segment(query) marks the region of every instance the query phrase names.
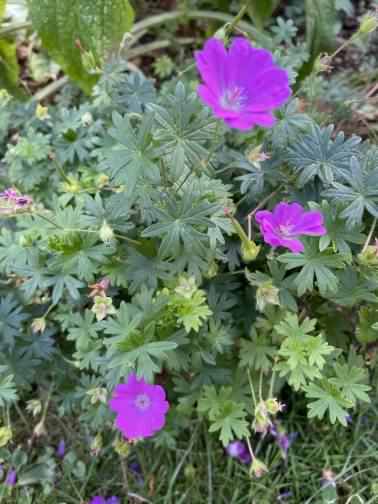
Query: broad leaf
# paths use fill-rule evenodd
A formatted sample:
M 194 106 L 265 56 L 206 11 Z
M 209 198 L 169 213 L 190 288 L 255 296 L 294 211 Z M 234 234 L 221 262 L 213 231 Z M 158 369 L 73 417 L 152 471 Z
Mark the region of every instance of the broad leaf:
M 82 51 L 86 52 L 88 57 L 100 64 L 107 53 L 117 48 L 126 32 L 130 30 L 134 17 L 134 12 L 128 0 L 29 0 L 30 9 L 33 25 L 41 37 L 43 44 L 54 58 L 71 78 L 77 81 L 84 90 L 89 93 L 93 85 L 97 80 L 97 76 L 90 74 L 83 63 Z M 78 41 L 80 45 L 78 49 Z

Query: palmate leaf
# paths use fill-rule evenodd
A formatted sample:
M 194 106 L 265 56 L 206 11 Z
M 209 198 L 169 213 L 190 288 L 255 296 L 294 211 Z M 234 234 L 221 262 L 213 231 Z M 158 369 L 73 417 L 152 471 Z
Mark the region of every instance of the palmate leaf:
M 174 95 L 165 96 L 160 105 L 152 104 L 148 105 L 148 109 L 154 112 L 156 127 L 154 131 L 154 139 L 159 144 L 158 155 L 166 158 L 170 167 L 175 170 L 177 176 L 181 175 L 184 167 L 197 167 L 201 161 L 207 160 L 209 154 L 207 146 L 208 142 L 214 139 L 216 122 L 207 109 L 203 107 L 195 93 L 186 91 L 184 84 L 179 82 L 176 87 Z
M 182 199 L 175 198 L 174 196 L 167 196 L 165 203 L 165 207 L 160 209 L 156 209 L 158 223 L 153 224 L 143 231 L 142 236 L 147 237 L 157 237 L 161 238 L 161 242 L 159 252 L 162 258 L 174 257 L 179 257 L 183 250 L 193 256 L 206 257 L 209 244 L 209 238 L 206 230 L 215 225 L 210 218 L 213 214 L 219 210 L 219 205 L 194 200 L 191 194 L 185 193 Z
M 310 132 L 314 124 L 311 118 L 306 114 L 299 112 L 299 100 L 295 99 L 289 102 L 288 104 L 278 111 L 278 122 L 271 131 L 272 141 L 273 146 L 278 149 L 286 148 L 289 143 L 300 135 L 306 132 Z
M 78 40 L 83 50 L 90 54 L 97 63 L 101 64 L 103 58 L 111 51 L 117 49 L 125 33 L 130 30 L 134 17 L 134 12 L 128 0 L 64 0 L 29 0 L 29 6 L 34 28 L 38 31 L 44 46 L 70 77 L 77 81 L 84 90 L 89 93 L 92 87 L 97 80 L 97 76 L 91 75 L 83 63 L 81 51 L 77 46 Z
M 271 344 L 271 342 L 266 334 L 259 334 L 253 328 L 251 331 L 250 340 L 245 339 L 241 339 L 240 357 L 240 367 L 247 367 L 265 372 L 272 368 L 272 359 L 277 352 L 277 348 Z
M 376 219 L 378 216 L 378 164 L 372 170 L 368 163 L 363 163 L 356 157 L 352 157 L 350 161 L 348 172 L 343 176 L 344 182 L 333 182 L 331 187 L 324 192 L 324 196 L 331 199 L 331 201 L 336 201 L 340 206 L 344 208 L 339 217 L 346 219 L 350 228 L 361 224 L 365 210 Z
M 304 252 L 300 254 L 287 253 L 278 257 L 277 260 L 285 264 L 288 271 L 297 268 L 302 268 L 295 278 L 294 282 L 297 287 L 297 291 L 299 296 L 303 295 L 307 290 L 311 292 L 315 290 L 315 281 L 321 296 L 326 296 L 330 293 L 336 292 L 339 281 L 332 269 L 340 269 L 344 267 L 346 261 L 343 257 L 328 250 L 320 252 L 317 239 L 310 238 L 303 241 L 305 248 Z
M 361 232 L 361 226 L 355 226 L 351 228 L 346 224 L 345 220 L 340 215 L 341 211 L 327 201 L 322 201 L 321 205 L 310 202 L 309 205 L 311 209 L 320 211 L 324 218 L 324 225 L 328 233 L 319 239 L 319 250 L 324 251 L 332 244 L 334 250 L 339 252 L 343 255 L 351 257 L 352 253 L 351 248 L 349 244 L 363 244 L 366 238 Z
M 16 387 L 14 383 L 12 375 L 3 375 L 0 380 L 0 407 L 4 407 L 9 404 L 16 401 L 18 397 Z M 7 366 L 0 366 L 0 372 L 2 373 L 7 370 Z
M 300 324 L 297 315 L 288 313 L 285 320 L 281 321 L 276 330 L 281 336 L 286 336 L 282 343 L 278 353 L 283 359 L 275 366 L 282 376 L 288 376 L 287 381 L 296 391 L 306 386 L 308 382 L 321 377 L 321 372 L 326 362 L 326 357 L 333 352 L 334 348 L 329 345 L 324 339 L 322 335 L 315 336 L 310 334 L 315 329 L 316 320 L 311 320 L 307 318 Z
M 359 137 L 354 136 L 346 140 L 342 132 L 338 133 L 334 139 L 332 139 L 334 128 L 332 125 L 322 129 L 318 125 L 314 124 L 311 132 L 302 137 L 301 140 L 288 147 L 287 160 L 298 176 L 298 182 L 300 186 L 304 186 L 308 182 L 317 177 L 326 185 L 331 184 L 334 180 L 343 176 L 349 176 L 350 157 L 358 154 L 358 145 L 361 140 Z
M 152 382 L 154 374 L 161 371 L 162 363 L 167 357 L 167 352 L 171 351 L 177 348 L 177 343 L 174 341 L 153 341 L 155 333 L 155 326 L 154 322 L 150 323 L 147 327 L 143 327 L 143 313 L 135 305 L 122 302 L 115 318 L 109 319 L 100 324 L 106 334 L 112 336 L 103 340 L 107 347 L 106 366 L 113 378 L 116 376 L 120 378 L 134 368 L 138 376 L 143 377 Z
M 137 182 L 140 177 L 144 176 L 150 178 L 158 176 L 158 170 L 155 163 L 157 159 L 157 153 L 152 143 L 152 136 L 153 116 L 150 114 L 144 114 L 141 124 L 138 124 L 138 130 L 134 129 L 128 117 L 122 116 L 117 112 L 113 112 L 113 125 L 108 132 L 110 137 L 103 146 L 99 149 L 98 153 L 103 160 L 102 165 L 108 171 L 116 184 L 125 184 L 128 196 L 132 194 Z
M 306 397 L 313 400 L 308 405 L 309 412 L 307 417 L 312 418 L 316 417 L 322 420 L 327 412 L 331 422 L 333 424 L 338 420 L 343 426 L 347 426 L 347 420 L 348 413 L 347 409 L 352 407 L 353 403 L 347 399 L 339 388 L 325 379 L 318 384 L 312 383 L 306 387 Z
M 233 400 L 233 393 L 231 387 L 221 387 L 218 394 L 215 386 L 205 386 L 203 390 L 202 395 L 198 403 L 198 411 L 207 415 L 211 423 L 209 430 L 211 432 L 220 431 L 219 437 L 225 447 L 234 439 L 242 439 L 249 435 L 248 422 L 244 419 L 247 415 L 244 404 Z
M 5 297 L 0 298 L 0 328 L 1 342 L 0 346 L 2 350 L 7 349 L 12 349 L 15 345 L 16 339 L 22 332 L 22 323 L 30 317 L 23 310 L 23 308 L 12 295 L 8 295 Z
M 373 292 L 376 292 L 378 288 L 378 282 L 374 278 L 370 279 L 366 279 L 353 269 L 348 267 L 347 269 L 338 273 L 337 276 L 339 280 L 339 284 L 337 292 L 328 296 L 329 299 L 335 303 L 342 306 L 348 306 L 352 307 L 363 302 L 374 303 L 378 303 L 378 296 Z
M 371 388 L 370 386 L 366 385 L 367 375 L 364 369 L 354 366 L 352 366 L 348 363 L 343 364 L 339 363 L 335 363 L 334 368 L 336 376 L 328 381 L 339 388 L 347 400 L 351 402 L 354 406 L 359 401 L 370 402 L 370 399 L 367 393 Z

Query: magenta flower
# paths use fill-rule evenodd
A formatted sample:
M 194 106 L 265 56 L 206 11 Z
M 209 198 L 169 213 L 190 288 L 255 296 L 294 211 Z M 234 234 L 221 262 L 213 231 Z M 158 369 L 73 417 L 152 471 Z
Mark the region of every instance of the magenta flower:
M 216 38 L 209 39 L 202 50 L 195 53 L 197 68 L 204 82 L 198 87 L 198 93 L 203 102 L 212 109 L 215 116 L 224 120 L 230 127 L 242 130 L 247 130 L 257 125 L 264 127 L 272 127 L 276 120 L 272 111 L 284 104 L 291 95 L 288 76 L 285 70 L 274 64 L 272 54 L 267 50 L 254 48 L 246 38 L 239 37 L 233 39 L 231 46 L 227 51 L 222 41 Z
M 281 202 L 275 206 L 272 212 L 268 211 L 261 211 L 257 212 L 255 218 L 258 223 L 265 242 L 275 247 L 281 246 L 287 248 L 293 252 L 298 253 L 303 251 L 304 247 L 299 237 L 304 235 L 315 236 L 320 236 L 326 234 L 323 216 L 320 211 L 305 211 L 303 207 L 297 203 L 289 203 Z
M 126 439 L 131 441 L 152 436 L 158 431 L 162 429 L 165 423 L 165 416 L 169 408 L 169 404 L 166 400 L 166 395 L 164 390 L 161 386 L 148 384 L 142 379 L 138 380 L 135 373 L 130 373 L 127 384 L 120 384 L 114 389 L 112 400 L 109 401 L 110 408 L 118 414 L 116 421 L 116 427 L 122 432 Z

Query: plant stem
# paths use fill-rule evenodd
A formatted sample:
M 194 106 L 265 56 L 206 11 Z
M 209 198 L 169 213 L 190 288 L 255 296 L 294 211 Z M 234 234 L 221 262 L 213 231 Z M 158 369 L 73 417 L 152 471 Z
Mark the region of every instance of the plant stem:
M 284 185 L 282 183 L 280 186 L 271 193 L 261 200 L 261 201 L 246 217 L 246 219 L 252 219 L 252 218 L 260 209 L 264 207 L 266 203 L 270 201 L 273 197 L 277 195 Z
M 126 462 L 124 457 L 120 456 L 121 467 L 122 471 L 123 482 L 123 486 L 125 494 L 126 495 L 128 495 L 129 486 L 128 479 L 128 471 Z
M 131 31 L 132 34 L 166 23 L 174 21 L 181 18 L 218 21 L 222 23 L 233 23 L 235 18 L 228 14 L 204 10 L 197 10 L 179 11 L 175 11 L 151 16 L 139 22 L 135 23 Z M 271 47 L 271 39 L 254 28 L 250 23 L 242 21 L 238 21 L 233 27 L 237 26 L 245 32 L 250 35 L 262 45 L 266 47 Z
M 58 224 L 49 218 L 44 215 L 40 213 L 35 214 L 48 222 L 55 227 L 63 231 L 70 232 L 78 232 L 94 234 L 98 234 L 99 232 L 98 230 L 94 230 L 75 228 L 66 228 Z M 118 233 L 114 233 L 115 237 L 128 242 L 132 244 L 137 246 L 141 245 L 141 242 L 119 234 Z
M 18 23 L 13 23 L 0 29 L 0 38 L 13 33 L 20 30 L 24 29 L 28 29 L 32 27 L 32 23 L 30 22 L 16 22 Z
M 367 252 L 366 251 L 367 249 L 371 240 L 373 234 L 375 230 L 377 222 L 377 218 L 374 218 L 369 233 L 365 242 L 361 253 Z
M 257 403 L 256 397 L 255 393 L 249 368 L 248 371 L 247 369 L 249 383 L 252 397 L 254 405 L 255 409 L 257 405 Z

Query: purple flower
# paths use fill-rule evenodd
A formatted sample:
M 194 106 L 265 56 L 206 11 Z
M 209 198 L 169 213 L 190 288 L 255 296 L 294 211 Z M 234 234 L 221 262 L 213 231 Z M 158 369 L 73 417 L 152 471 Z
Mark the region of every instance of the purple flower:
M 106 501 L 104 497 L 100 496 L 95 496 L 90 500 L 89 504 L 106 504 Z
M 242 130 L 247 130 L 257 125 L 264 127 L 272 127 L 276 120 L 272 111 L 284 104 L 291 95 L 288 76 L 285 70 L 274 64 L 272 54 L 267 50 L 254 48 L 246 38 L 239 37 L 233 39 L 231 46 L 227 51 L 222 41 L 216 38 L 209 39 L 202 50 L 195 53 L 197 68 L 204 82 L 198 87 L 198 93 L 203 102 L 212 109 L 215 116 L 224 120 L 230 127 Z
M 249 452 L 248 448 L 245 442 L 241 441 L 236 441 L 229 443 L 229 444 L 226 448 L 226 452 L 230 457 L 238 459 L 241 462 L 245 464 L 249 464 L 251 461 L 251 456 Z
M 0 200 L 3 200 L 0 203 L 0 212 L 7 214 L 10 214 L 18 210 L 23 210 L 28 208 L 32 203 L 32 198 L 25 195 L 21 195 L 16 189 L 10 188 L 0 193 Z
M 165 416 L 169 408 L 169 404 L 166 400 L 166 395 L 164 390 L 161 386 L 148 384 L 143 379 L 138 380 L 135 373 L 130 373 L 127 384 L 121 384 L 116 387 L 113 393 L 113 396 L 109 403 L 110 408 L 118 414 L 116 421 L 116 426 L 123 434 L 127 440 L 135 440 L 142 438 L 153 436 L 156 432 L 162 429 L 165 423 Z
M 270 429 L 270 433 L 275 439 L 277 444 L 281 450 L 282 455 L 286 460 L 288 451 L 291 446 L 298 436 L 298 432 L 288 433 L 288 434 L 281 430 L 277 428 L 278 427 L 273 423 Z
M 120 504 L 120 502 L 119 498 L 114 496 L 110 497 L 107 499 L 101 496 L 94 496 L 89 503 L 90 504 Z
M 277 497 L 277 501 L 280 502 L 281 502 L 293 496 L 293 493 L 290 491 L 281 491 Z
M 256 220 L 258 223 L 265 242 L 275 247 L 282 246 L 287 248 L 296 253 L 302 252 L 305 248 L 299 238 L 301 235 L 318 236 L 326 234 L 323 216 L 320 211 L 305 211 L 303 207 L 297 203 L 291 203 L 281 202 L 275 206 L 272 212 L 268 211 L 260 211 L 256 213 Z
M 9 486 L 15 486 L 16 484 L 17 478 L 17 474 L 15 469 L 11 468 L 8 472 L 6 477 L 5 484 Z
M 65 442 L 63 438 L 59 443 L 56 452 L 58 457 L 63 458 L 64 458 L 65 454 Z

